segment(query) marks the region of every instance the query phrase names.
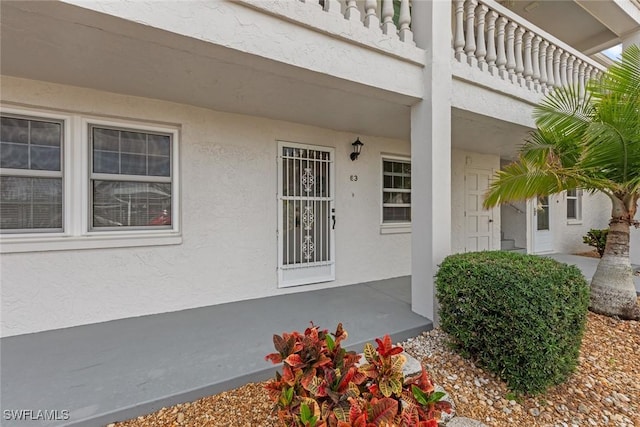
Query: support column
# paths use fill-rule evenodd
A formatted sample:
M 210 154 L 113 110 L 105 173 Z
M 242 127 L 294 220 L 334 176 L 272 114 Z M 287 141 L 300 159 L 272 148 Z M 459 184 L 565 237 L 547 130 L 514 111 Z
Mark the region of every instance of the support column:
M 636 32 L 624 36 L 622 40 L 622 45 L 623 51 L 629 46 L 633 44 L 637 44 L 640 48 L 640 31 L 636 31 Z
M 427 51 L 426 65 L 423 72 L 424 94 L 422 101 L 412 107 L 411 118 L 412 194 L 412 311 L 438 323 L 437 304 L 435 296 L 434 277 L 438 265 L 451 251 L 451 99 L 452 95 L 451 42 L 451 1 L 419 2 L 413 2 L 414 37 L 418 46 Z

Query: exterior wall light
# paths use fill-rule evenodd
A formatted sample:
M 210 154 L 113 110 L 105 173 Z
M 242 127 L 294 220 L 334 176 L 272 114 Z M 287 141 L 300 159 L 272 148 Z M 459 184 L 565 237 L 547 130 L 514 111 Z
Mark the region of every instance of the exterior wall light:
M 361 152 L 363 144 L 359 139 L 359 136 L 356 141 L 355 141 L 351 144 L 353 147 L 353 151 L 350 155 L 351 160 L 353 161 L 357 159 Z

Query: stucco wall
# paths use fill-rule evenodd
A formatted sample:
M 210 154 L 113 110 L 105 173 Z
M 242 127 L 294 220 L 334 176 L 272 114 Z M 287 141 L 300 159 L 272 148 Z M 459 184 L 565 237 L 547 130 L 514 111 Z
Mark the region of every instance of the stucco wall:
M 582 201 L 582 221 L 577 221 L 567 220 L 566 215 L 567 210 L 566 205 L 566 194 L 562 193 L 555 196 L 552 202 L 554 204 L 552 213 L 553 219 L 552 227 L 554 227 L 554 251 L 566 253 L 575 253 L 584 252 L 594 249 L 583 243 L 582 238 L 591 228 L 602 229 L 608 227 L 611 210 L 611 206 L 607 197 L 599 193 L 593 194 L 589 194 L 585 192 Z
M 96 116 L 173 124 L 180 127 L 182 244 L 165 246 L 3 254 L 1 262 L 2 335 L 6 336 L 247 299 L 349 284 L 410 274 L 410 233 L 380 234 L 381 172 L 381 153 L 409 155 L 409 142 L 340 132 L 285 122 L 219 112 L 179 104 L 2 76 L 2 102 Z M 336 155 L 336 278 L 334 282 L 284 289 L 277 289 L 276 198 L 276 157 L 277 139 L 333 147 Z M 353 163 L 349 158 L 351 143 L 357 135 L 365 144 L 362 155 Z M 358 175 L 358 181 L 350 181 L 350 175 Z
M 630 245 L 630 257 L 631 263 L 636 265 L 640 265 L 640 229 L 631 228 Z
M 488 170 L 494 172 L 500 168 L 500 160 L 498 155 L 488 155 L 454 149 L 452 152 L 452 165 L 451 169 L 452 177 L 452 193 L 451 197 L 452 209 L 452 253 L 465 252 L 465 218 L 464 214 L 465 208 L 464 177 L 466 168 Z M 492 239 L 492 249 L 500 249 L 500 208 L 494 208 L 492 228 L 493 232 Z

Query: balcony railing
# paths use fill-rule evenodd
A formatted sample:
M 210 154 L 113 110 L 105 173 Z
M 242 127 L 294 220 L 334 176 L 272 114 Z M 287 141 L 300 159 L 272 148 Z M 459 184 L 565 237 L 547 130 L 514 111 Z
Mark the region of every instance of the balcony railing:
M 586 82 L 600 75 L 605 67 L 549 34 L 492 0 L 453 0 L 453 49 L 455 58 L 459 61 L 533 91 L 546 93 L 556 87 L 575 85 L 583 93 Z
M 350 21 L 361 21 L 365 27 L 369 28 L 374 32 L 381 33 L 408 43 L 413 43 L 413 34 L 410 27 L 411 23 L 410 0 L 380 0 L 381 6 L 378 10 L 378 0 L 364 0 L 364 14 L 360 9 L 356 0 L 307 0 L 298 0 L 304 3 L 309 3 L 323 8 L 326 12 L 344 15 L 344 18 Z M 344 4 L 344 14 L 342 10 Z

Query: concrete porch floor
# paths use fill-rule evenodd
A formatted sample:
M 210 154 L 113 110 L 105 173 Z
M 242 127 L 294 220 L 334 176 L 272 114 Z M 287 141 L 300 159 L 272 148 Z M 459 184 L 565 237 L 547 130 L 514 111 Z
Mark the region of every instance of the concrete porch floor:
M 350 349 L 361 351 L 364 343 L 388 333 L 398 342 L 432 328 L 432 322 L 410 311 L 410 276 L 317 291 L 300 293 L 120 320 L 0 339 L 0 361 L 2 426 L 98 426 L 152 412 L 162 407 L 193 400 L 254 381 L 267 379 L 273 375 L 274 366 L 264 360 L 264 356 L 273 351 L 272 335 L 306 328 L 311 320 L 322 328 L 333 330 L 341 321 L 350 335 L 346 343 Z M 14 421 L 6 419 L 4 410 L 69 410 L 69 420 L 45 421 Z

